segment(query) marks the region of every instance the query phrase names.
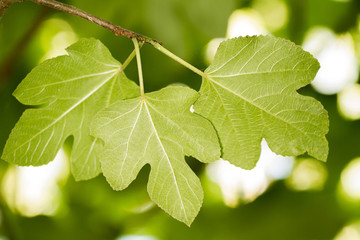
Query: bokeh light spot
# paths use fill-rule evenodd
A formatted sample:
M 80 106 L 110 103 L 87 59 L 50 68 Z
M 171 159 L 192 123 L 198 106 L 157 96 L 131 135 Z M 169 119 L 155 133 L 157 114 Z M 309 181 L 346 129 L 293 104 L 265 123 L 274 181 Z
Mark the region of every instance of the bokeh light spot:
M 317 91 L 323 94 L 336 94 L 347 86 L 351 85 L 357 81 L 359 69 L 355 53 L 354 44 L 353 40 L 350 34 L 337 35 L 327 28 L 321 27 L 316 27 L 309 30 L 306 36 L 303 44 L 303 48 L 313 54 L 317 58 L 320 63 L 321 67 L 314 80 L 311 84 Z
M 143 235 L 125 235 L 127 236 L 123 236 L 116 239 L 119 240 L 157 240 L 159 239 L 153 236 Z
M 55 18 L 53 18 L 46 21 L 42 30 L 41 37 L 42 47 L 45 52 L 44 56 L 41 58 L 40 62 L 44 61 L 44 60 L 56 57 L 62 55 L 66 55 L 67 53 L 65 49 L 72 44 L 76 42 L 78 38 L 76 34 L 73 30 L 71 26 L 64 20 Z
M 268 29 L 273 32 L 279 30 L 285 26 L 288 21 L 288 9 L 286 4 L 281 0 L 255 0 L 252 5 L 254 9 L 255 9 L 259 12 L 262 17 L 264 21 L 263 21 L 267 28 Z
M 360 240 L 360 221 L 357 221 L 357 222 L 350 224 L 347 225 L 338 233 L 334 239 L 335 240 Z
M 230 207 L 235 207 L 240 203 L 248 203 L 253 201 L 263 193 L 264 193 L 269 186 L 273 181 L 285 178 L 290 174 L 293 165 L 294 159 L 290 157 L 285 157 L 277 155 L 270 150 L 265 140 L 263 140 L 261 154 L 260 158 L 255 168 L 251 170 L 245 170 L 235 166 L 224 160 L 220 160 L 210 164 L 207 167 L 207 174 L 210 180 L 217 183 L 220 186 L 225 204 Z
M 341 186 L 343 194 L 347 197 L 351 199 L 351 200 L 360 201 L 360 158 L 355 158 L 357 159 L 352 160 L 344 169 L 341 174 Z
M 360 119 L 360 85 L 358 84 L 354 84 L 350 86 L 341 91 L 338 95 L 338 106 L 339 110 L 343 117 L 347 119 L 354 120 Z
M 10 207 L 14 210 L 19 211 L 22 215 L 32 217 L 38 215 L 54 215 L 60 205 L 61 199 L 61 193 L 58 184 L 61 181 L 65 181 L 69 174 L 68 160 L 65 152 L 62 148 L 57 155 L 55 160 L 46 165 L 37 167 L 20 167 L 16 166 L 9 168 L 4 177 L 2 184 L 2 191 L 5 199 Z
M 206 45 L 205 50 L 204 57 L 207 64 L 210 65 L 213 61 L 217 50 L 221 42 L 225 40 L 224 38 L 217 38 L 213 39 Z
M 307 159 L 298 159 L 295 164 L 293 171 L 289 178 L 286 181 L 288 185 L 291 189 L 302 191 L 311 190 L 322 190 L 327 178 L 327 170 L 323 164 L 317 160 L 309 158 Z
M 267 34 L 268 32 L 265 27 L 263 20 L 260 15 L 256 10 L 252 9 L 240 9 L 242 10 L 237 10 L 233 12 L 229 18 L 228 26 L 227 35 L 228 38 L 232 38 L 241 36 L 245 36 L 249 35 L 250 36 L 254 35 Z

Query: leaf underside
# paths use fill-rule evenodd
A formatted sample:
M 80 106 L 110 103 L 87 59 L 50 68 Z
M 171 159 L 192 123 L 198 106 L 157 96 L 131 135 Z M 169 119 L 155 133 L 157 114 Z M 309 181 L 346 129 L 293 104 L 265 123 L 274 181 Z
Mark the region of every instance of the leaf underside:
M 66 139 L 72 135 L 74 139 L 71 157 L 71 168 L 75 179 L 80 180 L 93 178 L 101 172 L 98 156 L 102 148 L 102 144 L 99 139 L 90 136 L 89 126 L 93 117 L 99 110 L 120 99 L 138 96 L 138 86 L 127 78 L 120 70 L 121 64 L 113 58 L 108 50 L 100 41 L 93 39 L 82 39 L 67 49 L 68 54 L 45 61 L 33 69 L 15 90 L 14 95 L 21 103 L 28 105 L 34 105 L 39 107 L 26 110 L 23 114 L 10 135 L 3 152 L 2 159 L 23 166 L 32 165 L 36 166 L 45 164 L 53 160 Z
M 286 40 L 269 36 L 231 38 L 223 42 L 218 49 L 213 63 L 206 70 L 200 92 L 200 97 L 194 106 L 195 112 L 210 120 L 213 124 L 218 134 L 222 148 L 222 158 L 237 166 L 247 169 L 253 168 L 259 158 L 261 139 L 265 138 L 270 148 L 277 154 L 295 156 L 308 152 L 308 154 L 320 160 L 325 161 L 328 153 L 328 146 L 325 135 L 328 131 L 328 117 L 327 112 L 319 102 L 312 98 L 298 94 L 296 90 L 310 83 L 315 76 L 319 68 L 319 63 L 311 55 L 292 43 Z
M 102 171 L 111 186 L 116 190 L 123 190 L 134 180 L 144 165 L 149 164 L 151 168 L 147 190 L 152 200 L 173 217 L 190 225 L 198 213 L 203 201 L 203 192 L 199 179 L 186 163 L 183 156 L 192 156 L 205 163 L 216 161 L 221 157 L 235 165 L 247 169 L 253 168 L 259 159 L 261 139 L 265 138 L 271 149 L 277 154 L 295 156 L 306 153 L 324 162 L 327 158 L 328 146 L 325 136 L 328 130 L 328 116 L 321 104 L 315 99 L 298 94 L 296 90 L 310 83 L 319 68 L 319 64 L 311 55 L 292 43 L 282 39 L 268 36 L 233 38 L 223 42 L 217 51 L 214 61 L 205 72 L 200 93 L 185 87 L 170 87 L 139 97 L 139 87 L 127 78 L 121 69 L 121 64 L 113 58 L 108 50 L 99 40 L 83 39 L 69 47 L 67 55 L 48 60 L 39 65 L 23 80 L 13 94 L 21 103 L 37 107 L 26 110 L 12 131 L 4 149 L 2 159 L 20 165 L 43 165 L 53 160 L 60 147 L 69 136 L 74 136 L 71 158 L 72 173 L 77 180 L 91 179 Z M 190 107 L 194 104 L 195 113 L 190 113 Z
M 147 94 L 144 98 L 139 97 L 134 99 L 118 101 L 96 115 L 92 127 L 92 134 L 104 140 L 105 144 L 101 160 L 102 171 L 107 180 L 114 189 L 120 190 L 126 188 L 136 177 L 141 168 L 146 164 L 150 164 L 151 169 L 148 186 L 148 191 L 152 200 L 173 217 L 189 225 L 196 216 L 202 204 L 203 194 L 200 181 L 184 160 L 184 155 L 192 156 L 203 162 L 211 162 L 220 159 L 220 148 L 216 134 L 210 122 L 203 118 L 190 112 L 190 107 L 198 97 L 198 93 L 190 88 L 180 87 L 168 87 L 159 91 Z

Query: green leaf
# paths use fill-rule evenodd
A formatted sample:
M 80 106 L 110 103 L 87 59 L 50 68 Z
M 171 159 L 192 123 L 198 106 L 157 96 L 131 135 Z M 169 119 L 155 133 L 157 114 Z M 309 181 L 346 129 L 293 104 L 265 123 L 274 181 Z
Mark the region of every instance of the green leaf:
M 6 161 L 25 166 L 30 165 L 36 166 L 45 164 L 53 160 L 59 149 L 71 134 L 74 138 L 71 157 L 72 173 L 77 180 L 89 179 L 98 175 L 101 171 L 99 164 L 98 155 L 103 147 L 100 140 L 91 136 L 89 126 L 94 115 L 100 110 L 116 100 L 138 96 L 139 91 L 137 85 L 126 78 L 125 74 L 121 70 L 121 64 L 113 58 L 108 50 L 100 41 L 93 39 L 83 39 L 66 49 L 69 54 L 48 60 L 33 69 L 21 83 L 13 94 L 22 103 L 28 105 L 34 105 L 39 107 L 26 110 L 12 131 L 4 149 L 2 157 Z
M 119 101 L 98 113 L 95 118 L 92 127 L 92 134 L 105 141 L 104 151 L 101 160 L 102 171 L 107 180 L 115 190 L 121 190 L 127 187 L 136 177 L 141 168 L 146 164 L 150 164 L 151 168 L 148 186 L 148 191 L 151 199 L 167 212 L 175 218 L 189 225 L 196 216 L 202 204 L 203 194 L 200 181 L 184 160 L 184 155 L 190 155 L 204 162 L 211 162 L 220 159 L 220 148 L 216 134 L 210 122 L 203 118 L 190 112 L 190 107 L 198 97 L 198 93 L 190 88 L 178 87 L 168 87 L 159 91 L 147 94 L 143 97 Z
M 200 92 L 201 96 L 194 106 L 195 112 L 210 120 L 217 131 L 222 148 L 222 158 L 244 169 L 250 169 L 255 166 L 260 154 L 260 141 L 265 138 L 270 148 L 277 154 L 295 156 L 306 152 L 310 155 L 325 162 L 328 152 L 328 146 L 325 135 L 328 131 L 328 116 L 322 105 L 313 98 L 302 96 L 295 91 L 308 84 L 315 76 L 319 68 L 319 63 L 311 55 L 292 43 L 286 40 L 269 36 L 253 37 L 242 37 L 225 41 L 218 48 L 213 64 L 206 69 Z

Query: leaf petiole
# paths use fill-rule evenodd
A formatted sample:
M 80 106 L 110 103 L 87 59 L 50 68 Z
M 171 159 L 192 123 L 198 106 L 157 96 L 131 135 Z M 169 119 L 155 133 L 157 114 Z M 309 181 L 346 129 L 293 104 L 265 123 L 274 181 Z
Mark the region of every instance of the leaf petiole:
M 135 47 L 135 51 L 137 60 L 138 71 L 139 79 L 140 91 L 141 97 L 144 97 L 144 88 L 143 77 L 141 61 L 140 52 L 139 44 L 137 39 L 136 38 L 132 38 Z
M 160 44 L 155 42 L 151 42 L 152 45 L 158 50 L 174 60 L 187 68 L 191 70 L 197 74 L 205 78 L 207 78 L 207 76 L 204 72 L 187 62 L 171 52 L 165 48 Z
M 120 70 L 120 71 L 124 71 L 125 69 L 133 59 L 135 57 L 136 53 L 136 49 L 134 49 L 124 62 L 121 67 Z M 139 47 L 140 49 L 143 45 L 141 42 L 139 45 Z

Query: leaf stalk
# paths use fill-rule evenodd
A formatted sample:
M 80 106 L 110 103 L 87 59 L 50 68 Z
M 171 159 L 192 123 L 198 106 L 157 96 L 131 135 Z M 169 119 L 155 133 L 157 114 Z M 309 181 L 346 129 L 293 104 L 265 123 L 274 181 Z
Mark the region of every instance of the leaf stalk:
M 155 48 L 161 52 L 174 60 L 192 71 L 201 76 L 204 78 L 208 78 L 207 77 L 206 73 L 197 68 L 179 57 L 165 48 L 161 44 L 154 42 L 155 43 L 151 43 Z
M 137 60 L 138 72 L 139 77 L 140 93 L 142 98 L 144 98 L 145 94 L 144 93 L 144 88 L 143 77 L 141 61 L 140 51 L 138 39 L 134 38 L 132 39 L 135 47 L 136 56 Z
M 136 49 L 134 49 L 127 58 L 122 65 L 120 69 L 120 71 L 124 71 L 125 69 L 136 55 Z M 140 49 L 142 46 L 142 44 L 140 44 L 139 47 Z

